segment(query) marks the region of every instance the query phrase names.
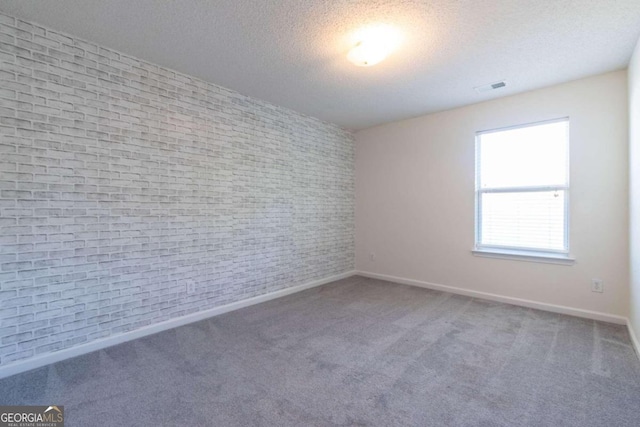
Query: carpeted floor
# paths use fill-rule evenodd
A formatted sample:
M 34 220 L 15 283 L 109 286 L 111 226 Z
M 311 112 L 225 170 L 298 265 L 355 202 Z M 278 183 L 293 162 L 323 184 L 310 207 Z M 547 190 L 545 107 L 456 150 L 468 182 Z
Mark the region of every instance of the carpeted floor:
M 0 404 L 64 404 L 67 426 L 528 426 L 640 426 L 640 367 L 625 327 L 353 276 L 338 282 L 158 334 L 19 375 L 0 380 Z

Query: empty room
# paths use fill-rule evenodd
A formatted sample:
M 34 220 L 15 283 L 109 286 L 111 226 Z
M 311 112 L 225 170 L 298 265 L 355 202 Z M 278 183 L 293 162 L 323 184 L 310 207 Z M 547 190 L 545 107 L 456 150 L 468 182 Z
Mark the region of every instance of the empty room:
M 604 426 L 640 426 L 640 3 L 636 0 L 54 0 L 0 0 L 0 427 L 141 426 Z

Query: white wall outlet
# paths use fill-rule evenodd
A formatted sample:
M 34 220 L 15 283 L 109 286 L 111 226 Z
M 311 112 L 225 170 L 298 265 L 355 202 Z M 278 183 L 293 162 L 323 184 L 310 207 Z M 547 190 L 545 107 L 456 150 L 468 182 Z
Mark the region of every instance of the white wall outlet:
M 195 293 L 196 289 L 196 285 L 194 281 L 193 280 L 189 280 L 186 284 L 186 292 L 187 294 L 191 294 Z
M 371 252 L 373 253 L 370 253 L 369 258 L 371 262 L 375 262 L 376 258 L 376 257 L 375 253 Z
M 591 282 L 591 288 L 592 292 L 604 293 L 604 284 L 603 280 L 595 278 L 593 278 Z

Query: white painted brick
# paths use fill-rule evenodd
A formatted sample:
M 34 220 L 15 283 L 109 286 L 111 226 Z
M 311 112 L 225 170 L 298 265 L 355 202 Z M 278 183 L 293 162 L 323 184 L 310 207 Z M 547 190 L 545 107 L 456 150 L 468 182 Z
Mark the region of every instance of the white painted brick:
M 7 364 L 8 363 L 19 360 L 26 359 L 33 356 L 35 352 L 31 349 L 28 350 L 21 351 L 5 354 L 7 355 L 3 355 L 1 359 L 1 363 Z
M 131 330 L 179 316 L 348 271 L 354 268 L 354 149 L 352 136 L 338 127 L 54 31 L 0 14 L 0 136 L 0 365 Z M 195 295 L 185 294 L 186 280 L 197 283 Z

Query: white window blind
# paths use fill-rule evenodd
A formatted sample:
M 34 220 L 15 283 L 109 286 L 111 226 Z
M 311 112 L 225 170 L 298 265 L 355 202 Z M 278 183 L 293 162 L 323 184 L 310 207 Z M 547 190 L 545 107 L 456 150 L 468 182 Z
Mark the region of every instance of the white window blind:
M 569 119 L 562 119 L 553 121 L 493 131 L 479 132 L 476 138 L 476 249 L 497 249 L 560 254 L 568 254 L 569 138 Z

